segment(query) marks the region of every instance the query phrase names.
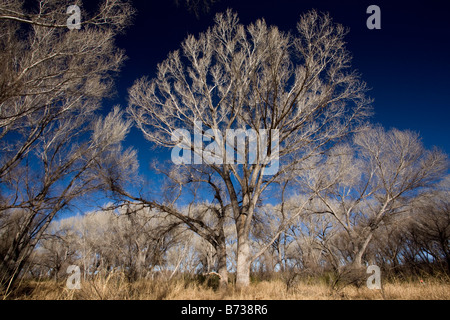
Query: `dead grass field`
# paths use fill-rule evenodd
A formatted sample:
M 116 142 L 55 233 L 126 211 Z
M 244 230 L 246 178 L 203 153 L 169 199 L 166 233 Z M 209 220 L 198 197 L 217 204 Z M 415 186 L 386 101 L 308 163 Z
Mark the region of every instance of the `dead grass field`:
M 349 285 L 333 290 L 325 283 L 306 281 L 300 281 L 287 288 L 285 283 L 281 280 L 263 281 L 253 283 L 247 288 L 243 290 L 236 290 L 231 284 L 227 290 L 215 290 L 208 286 L 191 281 L 175 280 L 169 282 L 145 280 L 130 283 L 120 276 L 110 276 L 106 277 L 99 277 L 93 280 L 81 282 L 81 289 L 77 290 L 67 289 L 65 282 L 45 281 L 23 281 L 16 290 L 2 297 L 4 299 L 37 300 L 222 300 L 357 300 L 375 300 L 379 299 L 398 300 L 450 300 L 450 282 L 437 279 L 429 279 L 423 282 L 418 281 L 392 281 L 384 284 L 382 290 L 370 290 L 365 286 L 357 287 Z

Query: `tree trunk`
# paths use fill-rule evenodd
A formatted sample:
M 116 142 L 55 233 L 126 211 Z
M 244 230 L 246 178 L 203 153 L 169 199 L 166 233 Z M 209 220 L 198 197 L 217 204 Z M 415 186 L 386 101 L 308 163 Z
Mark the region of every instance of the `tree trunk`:
M 236 287 L 241 288 L 249 286 L 250 282 L 250 269 L 251 261 L 250 252 L 250 248 L 248 236 L 238 236 L 237 255 L 236 279 Z
M 372 237 L 373 232 L 370 232 L 367 236 L 362 244 L 359 248 L 360 249 L 356 252 L 352 265 L 356 268 L 361 268 L 362 264 L 362 257 L 365 252 L 370 241 Z
M 226 246 L 222 245 L 217 248 L 218 264 L 218 273 L 220 277 L 220 288 L 223 289 L 227 287 L 228 283 L 227 259 Z

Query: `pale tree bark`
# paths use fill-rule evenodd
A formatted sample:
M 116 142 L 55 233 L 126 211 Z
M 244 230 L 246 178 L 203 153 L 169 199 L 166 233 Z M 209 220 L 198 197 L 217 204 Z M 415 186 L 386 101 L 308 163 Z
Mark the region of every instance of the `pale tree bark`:
M 342 138 L 355 129 L 368 113 L 370 101 L 365 98 L 365 86 L 354 72 L 349 71 L 350 57 L 344 46 L 345 28 L 332 22 L 329 16 L 312 11 L 302 16 L 297 26 L 297 33 L 289 34 L 267 24 L 262 19 L 248 26 L 241 25 L 236 14 L 230 11 L 216 16 L 215 25 L 197 38 L 190 36 L 182 43 L 181 50 L 170 53 L 167 59 L 159 64 L 157 75 L 154 79 L 143 78 L 137 81 L 129 91 L 130 103 L 129 111 L 146 138 L 157 145 L 170 148 L 179 144 L 173 137 L 180 133 L 179 129 L 198 131 L 217 144 L 214 157 L 205 148 L 205 140 L 200 141 L 200 148 L 183 130 L 184 140 L 183 145 L 184 151 L 193 151 L 194 155 L 213 170 L 217 178 L 223 181 L 236 228 L 238 246 L 237 251 L 237 286 L 248 286 L 252 253 L 249 239 L 251 222 L 262 193 L 275 181 L 298 164 L 331 145 L 333 141 Z M 249 146 L 245 148 L 233 147 L 235 151 L 245 160 L 241 163 L 230 162 L 226 150 L 227 145 L 234 145 L 234 138 L 227 135 L 227 129 L 254 130 L 259 151 L 253 164 L 249 160 L 253 150 Z M 277 159 L 282 164 L 277 172 L 270 172 L 269 163 L 275 164 Z M 277 143 L 264 143 L 265 133 L 269 141 Z

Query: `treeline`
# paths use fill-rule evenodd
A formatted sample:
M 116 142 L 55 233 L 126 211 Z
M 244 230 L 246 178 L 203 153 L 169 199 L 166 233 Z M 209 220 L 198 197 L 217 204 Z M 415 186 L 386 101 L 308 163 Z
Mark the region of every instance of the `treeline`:
M 134 210 L 124 209 L 92 212 L 86 215 L 67 218 L 53 222 L 36 250 L 24 275 L 36 279 L 48 279 L 63 280 L 68 277 L 67 268 L 71 265 L 80 266 L 83 279 L 89 279 L 98 274 L 106 275 L 111 272 L 123 272 L 130 281 L 142 279 L 169 279 L 188 276 L 193 277 L 217 273 L 217 255 L 213 247 L 205 240 L 172 217 L 142 207 L 132 206 Z M 450 210 L 448 179 L 434 190 L 415 199 L 399 214 L 377 229 L 363 256 L 363 264 L 380 266 L 384 277 L 406 278 L 450 274 Z M 295 220 L 252 265 L 252 273 L 254 277 L 267 280 L 288 274 L 296 274 L 315 277 L 330 273 L 338 275 L 344 268 L 352 263 L 354 255 L 348 233 L 327 213 L 311 213 L 312 208 L 307 207 Z M 274 220 L 283 221 L 283 215 L 298 209 L 299 199 L 293 196 L 282 205 L 267 205 L 260 208 L 258 216 L 259 223 L 254 225 L 252 235 L 252 246 L 257 252 L 280 228 Z M 235 273 L 236 239 L 231 223 L 226 223 L 228 268 L 231 273 Z M 213 215 L 206 219 L 213 221 Z

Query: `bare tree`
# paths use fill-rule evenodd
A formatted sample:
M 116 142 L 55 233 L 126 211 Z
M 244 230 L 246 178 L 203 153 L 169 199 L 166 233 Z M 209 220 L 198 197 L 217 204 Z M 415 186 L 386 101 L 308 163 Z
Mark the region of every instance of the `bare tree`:
M 56 276 L 59 270 L 66 277 L 65 268 L 68 263 L 78 265 L 83 271 L 83 278 L 87 279 L 97 274 L 104 274 L 117 271 L 123 273 L 129 281 L 141 279 L 152 275 L 158 271 L 176 272 L 176 263 L 172 264 L 169 256 L 177 255 L 176 250 L 181 243 L 189 245 L 190 241 L 185 228 L 181 228 L 179 221 L 168 215 L 164 216 L 141 205 L 130 205 L 129 207 L 123 206 L 119 209 L 113 211 L 108 209 L 90 212 L 82 216 L 74 216 L 53 222 L 39 243 L 38 248 L 34 253 L 34 263 L 39 264 L 43 272 Z M 178 252 L 178 257 L 181 262 L 185 257 Z
M 449 184 L 443 189 L 438 189 L 418 199 L 413 204 L 411 216 L 409 218 L 410 223 L 406 231 L 408 238 L 415 241 L 410 241 L 410 245 L 415 245 L 428 256 L 432 257 L 432 261 L 435 266 L 444 266 L 443 270 L 450 273 L 450 221 Z
M 119 197 L 119 201 L 123 204 L 128 205 L 131 199 L 133 203 L 140 203 L 164 214 L 168 214 L 177 220 L 210 244 L 215 251 L 215 255 L 217 262 L 215 268 L 220 278 L 220 287 L 225 288 L 228 283 L 227 252 L 225 228 L 225 224 L 228 216 L 229 205 L 226 205 L 226 197 L 223 184 L 220 180 L 215 177 L 211 168 L 202 165 L 198 166 L 183 166 L 166 170 L 162 168 L 156 169 L 167 176 L 166 185 L 163 189 L 163 201 L 148 200 L 153 197 L 144 195 L 134 196 L 123 189 L 122 183 L 113 178 L 114 174 L 110 172 L 105 173 L 105 183 L 109 185 L 111 190 Z M 186 194 L 189 193 L 188 197 L 193 198 L 188 205 L 179 204 Z M 198 190 L 202 186 L 206 186 L 206 190 Z M 212 195 L 212 199 L 207 199 L 208 195 Z M 199 204 L 200 193 L 202 198 Z M 121 176 L 120 173 L 115 176 Z
M 66 26 L 68 1 L 49 0 L 39 2 L 33 12 L 23 9 L 21 1 L 3 0 L 0 4 L 0 64 L 2 69 L 0 77 L 0 181 L 2 185 L 0 207 L 1 229 L 9 228 L 12 216 L 19 214 L 20 219 L 15 219 L 17 231 L 12 236 L 11 245 L 0 253 L 0 287 L 10 286 L 20 272 L 36 244 L 56 214 L 82 196 L 100 188 L 103 182 L 98 175 L 98 170 L 112 165 L 121 167 L 124 172 L 135 169 L 134 154 L 131 150 L 123 151 L 120 145 L 131 124 L 122 120 L 122 114 L 117 107 L 106 118 L 95 114 L 100 107 L 100 100 L 111 92 L 113 74 L 118 71 L 124 59 L 124 53 L 115 47 L 114 38 L 118 31 L 122 31 L 132 13 L 131 6 L 121 1 L 107 1 L 102 5 L 98 14 L 92 19 L 86 18 L 81 30 L 69 30 Z
M 329 16 L 312 11 L 302 16 L 297 26 L 297 33 L 293 35 L 283 32 L 261 20 L 246 27 L 240 24 L 236 14 L 229 10 L 216 16 L 215 25 L 197 38 L 191 35 L 181 44 L 181 50 L 170 53 L 167 59 L 158 66 L 157 76 L 151 80 L 144 78 L 137 81 L 129 91 L 130 105 L 129 111 L 146 138 L 158 145 L 171 148 L 179 143 L 173 139 L 180 127 L 199 131 L 217 144 L 215 161 L 211 161 L 211 155 L 199 150 L 194 142 L 185 136 L 184 150 L 194 150 L 194 156 L 200 157 L 224 183 L 237 232 L 237 286 L 249 285 L 249 273 L 252 260 L 249 237 L 255 209 L 264 190 L 294 166 L 352 131 L 362 118 L 367 115 L 369 101 L 364 97 L 365 86 L 354 72 L 349 71 L 350 57 L 344 46 L 345 28 L 333 22 Z M 279 143 L 270 143 L 256 153 L 256 164 L 249 161 L 250 152 L 248 147 L 241 154 L 245 160 L 243 164 L 230 163 L 226 156 L 226 145 L 234 145 L 235 137 L 227 138 L 226 129 L 254 130 L 258 146 L 262 146 L 265 138 L 272 142 L 278 133 Z M 276 173 L 267 176 L 269 169 L 268 163 L 274 162 L 278 156 L 282 165 Z M 199 149 L 204 150 L 202 141 Z
M 57 280 L 67 276 L 66 270 L 68 266 L 73 264 L 77 257 L 78 250 L 76 233 L 72 225 L 65 220 L 50 224 L 45 233 L 41 238 L 39 243 L 30 258 L 30 262 L 33 266 L 38 265 L 41 271 L 41 276 L 47 275 L 50 278 Z
M 382 127 L 373 127 L 359 133 L 354 138 L 354 149 L 348 146 L 339 146 L 330 152 L 315 172 L 310 171 L 305 181 L 309 181 L 311 188 L 315 190 L 318 198 L 322 201 L 322 205 L 316 208 L 316 213 L 330 214 L 346 232 L 350 246 L 349 250 L 353 265 L 356 269 L 361 266 L 363 256 L 376 230 L 381 226 L 390 224 L 395 221 L 395 216 L 408 211 L 413 199 L 433 186 L 447 168 L 447 160 L 446 155 L 437 150 L 426 150 L 421 143 L 418 135 L 410 131 L 401 131 L 394 129 L 387 132 Z
M 448 177 L 437 184 L 428 192 L 421 194 L 410 201 L 409 206 L 406 212 L 393 218 L 389 225 L 380 226 L 367 249 L 369 255 L 374 258 L 376 264 L 390 274 L 410 276 L 416 272 L 421 273 L 449 273 L 449 250 L 450 218 L 448 201 L 449 195 Z
M 314 214 L 320 206 L 320 200 L 312 197 L 296 188 L 291 188 L 296 192 L 287 199 L 285 199 L 275 206 L 267 205 L 258 210 L 255 226 L 257 232 L 253 231 L 252 237 L 256 243 L 254 246 L 258 252 L 269 244 L 270 246 L 264 255 L 264 259 L 272 258 L 272 263 L 281 273 L 286 272 L 288 282 L 300 274 L 311 276 L 320 274 L 325 271 L 336 270 L 340 263 L 340 256 L 336 246 L 336 241 L 339 237 L 341 229 L 334 218 L 328 214 Z

